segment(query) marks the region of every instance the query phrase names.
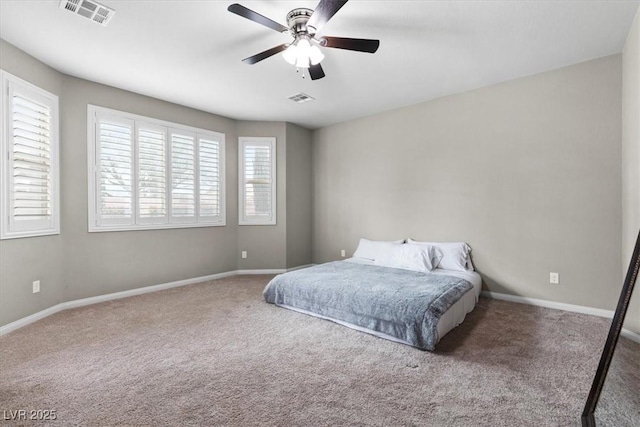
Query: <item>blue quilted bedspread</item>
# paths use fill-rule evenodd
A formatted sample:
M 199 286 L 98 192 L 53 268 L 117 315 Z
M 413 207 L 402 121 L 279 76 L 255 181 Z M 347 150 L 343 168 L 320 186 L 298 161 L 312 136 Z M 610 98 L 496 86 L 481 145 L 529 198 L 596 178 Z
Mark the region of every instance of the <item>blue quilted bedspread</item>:
M 299 309 L 331 319 L 342 321 L 362 328 L 391 336 L 424 350 L 433 350 L 438 340 L 436 326 L 441 316 L 467 292 L 473 288 L 472 283 L 460 278 L 437 274 L 428 274 L 406 270 L 340 261 L 336 261 L 278 275 L 265 288 L 263 294 L 267 302 Z

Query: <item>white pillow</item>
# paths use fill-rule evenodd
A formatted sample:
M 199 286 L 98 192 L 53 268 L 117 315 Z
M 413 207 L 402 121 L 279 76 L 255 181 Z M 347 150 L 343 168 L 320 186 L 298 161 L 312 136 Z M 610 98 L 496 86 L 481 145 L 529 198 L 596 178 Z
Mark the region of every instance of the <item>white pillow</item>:
M 474 270 L 470 260 L 469 253 L 472 249 L 464 242 L 449 242 L 445 243 L 425 242 L 419 242 L 408 238 L 408 243 L 414 245 L 429 245 L 434 246 L 442 251 L 443 256 L 436 268 L 458 271 Z
M 383 241 L 374 241 L 362 238 L 361 238 L 358 245 L 353 257 L 357 258 L 361 258 L 371 260 L 375 260 L 377 256 L 380 246 L 386 244 L 404 244 L 404 239 L 396 241 L 387 242 Z
M 380 247 L 378 255 L 374 262 L 377 265 L 388 267 L 404 269 L 421 272 L 430 272 L 436 267 L 442 256 L 440 250 L 430 245 L 401 245 L 389 243 Z

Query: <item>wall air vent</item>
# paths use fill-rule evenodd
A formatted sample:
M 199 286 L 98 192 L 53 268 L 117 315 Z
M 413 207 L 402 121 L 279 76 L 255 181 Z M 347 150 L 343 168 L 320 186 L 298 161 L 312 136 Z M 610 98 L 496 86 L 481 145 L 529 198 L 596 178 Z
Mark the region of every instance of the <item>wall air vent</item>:
M 295 102 L 299 103 L 303 103 L 311 101 L 315 99 L 315 98 L 303 93 L 299 93 L 291 96 L 288 98 Z
M 115 10 L 91 0 L 61 0 L 59 6 L 60 8 L 71 12 L 77 14 L 105 27 L 115 13 Z

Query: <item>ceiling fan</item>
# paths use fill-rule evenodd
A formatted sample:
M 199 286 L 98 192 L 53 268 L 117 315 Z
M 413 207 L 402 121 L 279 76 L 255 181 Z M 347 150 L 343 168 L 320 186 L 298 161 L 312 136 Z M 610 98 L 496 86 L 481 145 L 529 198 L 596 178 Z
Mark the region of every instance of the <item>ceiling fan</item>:
M 295 39 L 289 43 L 282 44 L 242 60 L 246 64 L 254 64 L 281 52 L 285 60 L 298 68 L 307 69 L 312 80 L 324 78 L 325 74 L 320 63 L 325 57 L 319 47 L 334 48 L 371 53 L 375 53 L 379 46 L 380 40 L 323 36 L 316 37 L 317 32 L 346 4 L 348 0 L 341 1 L 331 0 L 321 0 L 315 10 L 304 8 L 297 8 L 290 11 L 286 18 L 288 27 L 280 24 L 237 3 L 228 7 L 228 11 L 282 33 L 289 33 Z

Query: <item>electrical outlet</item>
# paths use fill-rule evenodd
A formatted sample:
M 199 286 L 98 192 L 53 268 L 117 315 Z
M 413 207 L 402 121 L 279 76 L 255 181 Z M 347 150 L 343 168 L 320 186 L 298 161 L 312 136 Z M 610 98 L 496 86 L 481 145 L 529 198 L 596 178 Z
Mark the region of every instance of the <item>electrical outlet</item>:
M 241 257 L 244 259 L 248 258 L 247 257 L 247 251 L 242 251 L 241 253 Z
M 559 284 L 559 273 L 551 272 L 550 275 L 550 284 Z
M 346 250 L 342 249 L 341 252 L 341 257 L 346 257 Z
M 32 292 L 35 294 L 40 292 L 40 281 L 38 280 L 34 281 L 33 280 L 32 287 Z

